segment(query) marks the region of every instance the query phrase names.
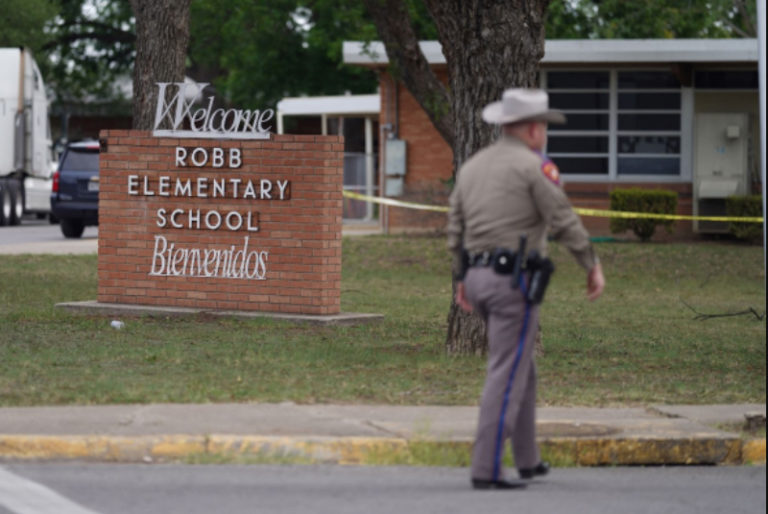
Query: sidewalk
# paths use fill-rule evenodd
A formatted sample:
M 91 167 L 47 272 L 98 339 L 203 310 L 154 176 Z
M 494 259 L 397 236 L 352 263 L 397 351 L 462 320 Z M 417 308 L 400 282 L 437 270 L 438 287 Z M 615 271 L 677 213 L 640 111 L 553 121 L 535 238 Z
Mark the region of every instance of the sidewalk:
M 275 462 L 360 464 L 411 463 L 416 452 L 439 454 L 469 457 L 477 416 L 476 407 L 329 405 L 280 404 L 170 404 L 0 408 L 0 460 L 41 460 L 74 459 L 97 461 L 149 462 L 190 458 L 239 458 Z M 716 464 L 765 463 L 765 438 L 745 438 L 737 431 L 749 413 L 761 415 L 764 427 L 766 406 L 759 404 L 738 405 L 660 406 L 646 408 L 580 408 L 546 407 L 538 409 L 538 433 L 544 455 L 561 465 Z

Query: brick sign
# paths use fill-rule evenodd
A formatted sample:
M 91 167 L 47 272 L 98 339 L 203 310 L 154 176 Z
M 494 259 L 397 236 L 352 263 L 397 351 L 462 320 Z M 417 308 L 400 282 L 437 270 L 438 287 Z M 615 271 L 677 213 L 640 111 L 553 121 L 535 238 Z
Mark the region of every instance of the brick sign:
M 222 133 L 238 117 L 252 134 L 241 139 L 231 132 L 218 138 L 188 130 L 182 134 L 198 137 L 158 137 L 149 131 L 106 130 L 101 132 L 99 213 L 98 302 L 109 303 L 324 315 L 340 313 L 342 187 L 343 173 L 343 139 L 338 136 L 300 136 L 263 134 L 261 128 L 265 113 L 197 111 L 181 107 L 175 110 L 188 117 L 186 126 L 222 127 Z M 158 108 L 158 115 L 172 115 L 174 107 Z

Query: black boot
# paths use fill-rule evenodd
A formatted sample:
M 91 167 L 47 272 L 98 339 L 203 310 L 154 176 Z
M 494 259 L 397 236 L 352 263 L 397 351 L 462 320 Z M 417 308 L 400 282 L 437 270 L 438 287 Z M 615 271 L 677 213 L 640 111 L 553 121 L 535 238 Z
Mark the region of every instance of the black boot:
M 474 489 L 484 490 L 493 489 L 521 489 L 526 487 L 526 484 L 518 481 L 496 480 L 488 480 L 476 479 L 472 478 L 472 485 Z
M 520 478 L 525 479 L 531 479 L 537 476 L 543 476 L 549 474 L 550 466 L 549 462 L 543 461 L 533 468 L 523 468 L 519 469 Z

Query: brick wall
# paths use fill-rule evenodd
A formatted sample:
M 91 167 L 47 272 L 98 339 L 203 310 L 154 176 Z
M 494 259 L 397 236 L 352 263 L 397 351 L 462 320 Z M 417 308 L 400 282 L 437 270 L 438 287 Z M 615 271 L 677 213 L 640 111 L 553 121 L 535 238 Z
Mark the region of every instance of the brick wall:
M 409 208 L 395 207 L 389 206 L 386 213 L 388 217 L 387 222 L 390 233 L 431 233 L 444 231 L 448 217 L 445 213 L 426 210 L 418 210 Z M 396 199 L 415 203 L 438 206 L 448 206 L 450 187 L 437 180 L 434 184 L 418 184 L 410 185 L 404 190 L 404 194 Z
M 99 302 L 215 309 L 311 314 L 336 314 L 340 312 L 342 188 L 343 172 L 343 138 L 339 136 L 306 136 L 274 135 L 263 141 L 157 138 L 145 131 L 109 130 L 101 132 L 99 213 L 98 296 Z M 191 152 L 197 147 L 207 150 L 210 160 L 202 167 L 192 166 Z M 222 167 L 212 166 L 213 148 L 222 148 L 225 161 Z M 239 151 L 243 162 L 240 167 L 229 166 L 229 152 Z M 187 150 L 186 167 L 176 165 L 177 146 Z M 199 150 L 196 161 L 200 163 L 204 154 Z
M 398 82 L 396 86 L 390 74 L 382 73 L 380 77 L 381 110 L 380 123 L 395 125 L 395 97 L 399 106 L 398 119 L 399 137 L 407 142 L 406 173 L 402 200 L 433 205 L 447 205 L 447 197 L 451 188 L 445 183 L 452 177 L 453 157 L 452 150 L 435 129 L 425 112 L 403 84 Z M 393 207 L 382 207 L 383 223 L 390 232 L 426 232 L 444 229 L 446 219 L 444 214 Z M 436 72 L 441 80 L 447 83 L 447 75 L 445 69 L 437 69 Z

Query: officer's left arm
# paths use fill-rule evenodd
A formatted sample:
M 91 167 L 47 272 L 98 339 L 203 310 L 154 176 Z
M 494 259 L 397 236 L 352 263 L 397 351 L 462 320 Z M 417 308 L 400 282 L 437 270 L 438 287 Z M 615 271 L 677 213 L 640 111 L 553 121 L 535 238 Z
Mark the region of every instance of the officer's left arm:
M 599 262 L 589 271 L 587 278 L 587 295 L 589 299 L 593 301 L 600 297 L 605 286 L 605 280 L 601 265 Z
M 547 223 L 555 240 L 567 247 L 577 261 L 585 270 L 590 271 L 597 265 L 598 261 L 589 239 L 589 235 L 583 225 L 579 217 L 574 211 L 563 189 L 544 173 L 539 172 L 534 174 L 531 186 L 533 196 L 539 213 Z

